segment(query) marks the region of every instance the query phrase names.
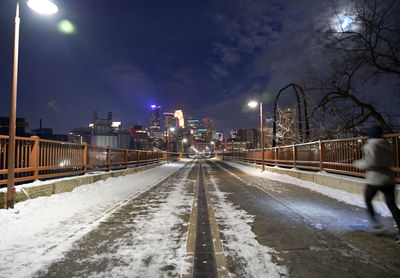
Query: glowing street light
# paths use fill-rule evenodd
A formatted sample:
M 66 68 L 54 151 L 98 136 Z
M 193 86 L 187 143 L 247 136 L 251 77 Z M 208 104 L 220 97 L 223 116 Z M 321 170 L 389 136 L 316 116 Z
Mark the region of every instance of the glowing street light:
M 29 8 L 40 14 L 47 15 L 49 15 L 54 14 L 58 12 L 58 7 L 52 2 L 48 0 L 28 0 L 27 4 Z
M 182 144 L 181 153 L 183 153 L 184 149 L 184 143 L 188 142 L 187 141 L 187 139 L 185 138 L 182 139 Z
M 248 106 L 252 108 L 254 108 L 258 106 L 258 102 L 254 100 L 252 100 L 248 102 Z
M 170 153 L 169 155 L 170 149 L 170 133 L 175 131 L 175 128 L 173 127 L 169 127 L 169 129 L 168 127 L 166 131 L 167 133 L 167 163 L 169 163 L 169 157 Z
M 249 101 L 248 104 L 251 108 L 253 108 L 257 107 L 258 104 L 260 108 L 260 118 L 261 136 L 261 141 L 262 159 L 262 171 L 265 171 L 264 151 L 264 142 L 263 117 L 262 100 L 261 91 L 262 90 L 258 89 L 257 90 L 259 94 L 259 98 L 258 101 L 253 99 L 254 100 Z
M 7 196 L 7 208 L 14 208 L 15 196 L 14 178 L 15 172 L 15 143 L 16 121 L 17 93 L 18 67 L 19 45 L 19 31 L 20 27 L 19 6 L 19 1 L 17 1 L 16 6 L 15 26 L 14 43 L 13 63 L 12 86 L 10 102 L 9 127 L 9 134 L 8 157 L 8 173 Z M 29 0 L 27 3 L 28 7 L 37 12 L 41 14 L 48 15 L 56 13 L 58 10 L 57 6 L 49 0 Z

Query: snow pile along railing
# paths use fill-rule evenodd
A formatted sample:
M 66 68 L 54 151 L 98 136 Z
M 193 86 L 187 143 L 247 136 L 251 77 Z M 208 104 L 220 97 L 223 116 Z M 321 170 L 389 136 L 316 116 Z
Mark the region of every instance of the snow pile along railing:
M 364 176 L 364 172 L 359 170 L 352 165 L 354 161 L 362 158 L 362 147 L 368 138 L 366 137 L 353 138 L 330 140 L 322 140 L 313 142 L 268 148 L 264 149 L 265 165 L 277 166 L 302 169 L 305 170 L 323 171 L 340 174 L 355 176 Z M 218 155 L 223 155 L 223 159 L 232 160 L 238 160 L 258 164 L 262 164 L 262 155 L 261 150 L 228 150 Z M 396 180 L 400 183 L 400 155 L 399 144 L 400 134 L 390 134 L 383 137 L 387 139 L 393 150 L 394 164 L 392 169 L 396 175 Z
M 106 170 L 119 169 L 144 165 L 165 161 L 168 159 L 176 159 L 182 154 L 162 151 L 148 151 L 121 149 L 88 145 L 85 143 L 81 144 L 40 139 L 36 135 L 29 138 L 23 137 L 16 137 L 15 158 L 15 182 L 38 180 L 36 179 L 81 174 L 101 170 Z M 0 135 L 0 185 L 7 184 L 8 174 L 7 164 L 8 158 L 8 136 Z

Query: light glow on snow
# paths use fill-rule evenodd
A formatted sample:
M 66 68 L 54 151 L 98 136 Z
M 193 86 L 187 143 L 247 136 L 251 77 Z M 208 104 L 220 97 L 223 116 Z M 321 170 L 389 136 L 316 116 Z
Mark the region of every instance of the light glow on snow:
M 224 252 L 225 256 L 232 256 L 235 260 L 235 264 L 241 265 L 243 273 L 238 276 L 230 273 L 230 277 L 266 277 L 279 278 L 288 276 L 288 271 L 286 267 L 275 264 L 272 260 L 273 255 L 278 257 L 278 253 L 272 248 L 262 245 L 256 240 L 256 236 L 251 229 L 251 224 L 254 220 L 254 216 L 249 214 L 245 211 L 235 206 L 227 200 L 227 194 L 219 190 L 219 185 L 224 182 L 220 180 L 212 177 L 208 179 L 214 187 L 216 191 L 210 191 L 212 198 L 214 212 L 220 227 L 225 227 L 219 231 L 222 233 L 225 239 L 223 242 Z M 205 164 L 205 168 L 211 173 L 213 172 L 209 166 Z
M 351 193 L 321 185 L 316 183 L 302 180 L 286 175 L 271 172 L 267 171 L 261 172 L 260 169 L 255 168 L 246 166 L 231 162 L 223 162 L 233 167 L 240 169 L 240 170 L 252 175 L 265 178 L 276 181 L 293 184 L 322 194 L 329 197 L 345 203 L 363 208 L 366 208 L 364 197 L 360 195 Z M 379 201 L 374 200 L 373 204 L 377 214 L 387 217 L 392 215 L 384 203 Z

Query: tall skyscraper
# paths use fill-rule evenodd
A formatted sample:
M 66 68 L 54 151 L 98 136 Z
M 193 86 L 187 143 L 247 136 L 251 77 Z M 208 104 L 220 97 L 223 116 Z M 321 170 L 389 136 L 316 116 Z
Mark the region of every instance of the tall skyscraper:
M 176 119 L 177 117 L 178 121 L 178 127 L 180 128 L 184 128 L 185 126 L 184 118 L 183 113 L 183 111 L 181 110 L 175 110 L 175 114 L 174 115 Z
M 207 131 L 211 133 L 215 131 L 215 120 L 210 117 L 207 117 L 202 119 L 202 123 L 207 130 Z
M 208 117 L 202 119 L 202 123 L 205 129 L 206 129 L 206 133 L 203 136 L 203 140 L 207 141 L 205 142 L 210 142 L 212 139 L 213 135 L 215 132 L 215 120 L 210 117 Z
M 175 113 L 166 113 L 162 114 L 164 115 L 164 122 L 165 130 L 167 130 L 169 128 L 174 127 L 175 129 L 176 125 L 176 120 L 174 114 Z
M 160 110 L 161 106 L 153 105 L 151 105 L 152 115 L 151 113 L 150 123 L 149 127 L 151 132 L 159 132 L 161 129 L 160 114 Z
M 186 122 L 188 122 L 188 126 L 192 135 L 195 140 L 201 140 L 201 134 L 199 132 L 200 125 L 200 121 L 197 119 L 191 119 Z

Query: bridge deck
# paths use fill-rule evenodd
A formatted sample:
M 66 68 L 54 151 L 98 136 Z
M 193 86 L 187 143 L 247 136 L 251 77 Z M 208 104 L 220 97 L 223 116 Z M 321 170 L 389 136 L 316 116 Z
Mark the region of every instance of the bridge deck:
M 0 255 L 4 263 L 0 268 L 1 275 L 14 276 L 60 277 L 71 276 L 119 277 L 216 277 L 216 273 L 221 277 L 232 275 L 236 277 L 396 277 L 400 275 L 399 246 L 394 243 L 396 230 L 390 218 L 380 217 L 387 230 L 379 236 L 373 235 L 366 231 L 369 225 L 364 209 L 338 201 L 305 188 L 248 174 L 223 162 L 215 160 L 202 161 L 201 173 L 199 161 L 188 161 L 161 166 L 138 174 L 112 179 L 108 188 L 103 180 L 90 186 L 101 187 L 103 195 L 118 190 L 121 197 L 114 196 L 103 206 L 91 200 L 92 192 L 85 193 L 89 188 L 83 185 L 79 194 L 73 192 L 34 200 L 19 204 L 19 214 L 0 212 L 0 219 L 7 227 L 2 243 L 5 251 Z M 49 223 L 37 216 L 47 210 L 56 210 L 56 206 L 74 194 L 87 201 L 86 210 L 64 216 L 60 214 Z M 10 233 L 22 234 L 12 230 L 12 222 L 16 227 L 31 226 L 32 235 L 29 230 L 24 231 L 25 238 L 32 239 L 25 242 Z M 204 230 L 208 233 L 207 242 L 197 241 L 196 250 L 189 250 L 191 236 L 200 241 L 199 233 Z M 192 208 L 197 210 L 197 229 L 193 229 Z M 203 265 L 193 265 L 205 253 L 213 260 L 199 260 Z M 152 184 L 142 178 L 146 175 L 151 176 Z M 163 172 L 164 177 L 155 174 Z M 10 220 L 10 216 L 19 219 Z M 205 265 L 209 268 L 198 268 Z

